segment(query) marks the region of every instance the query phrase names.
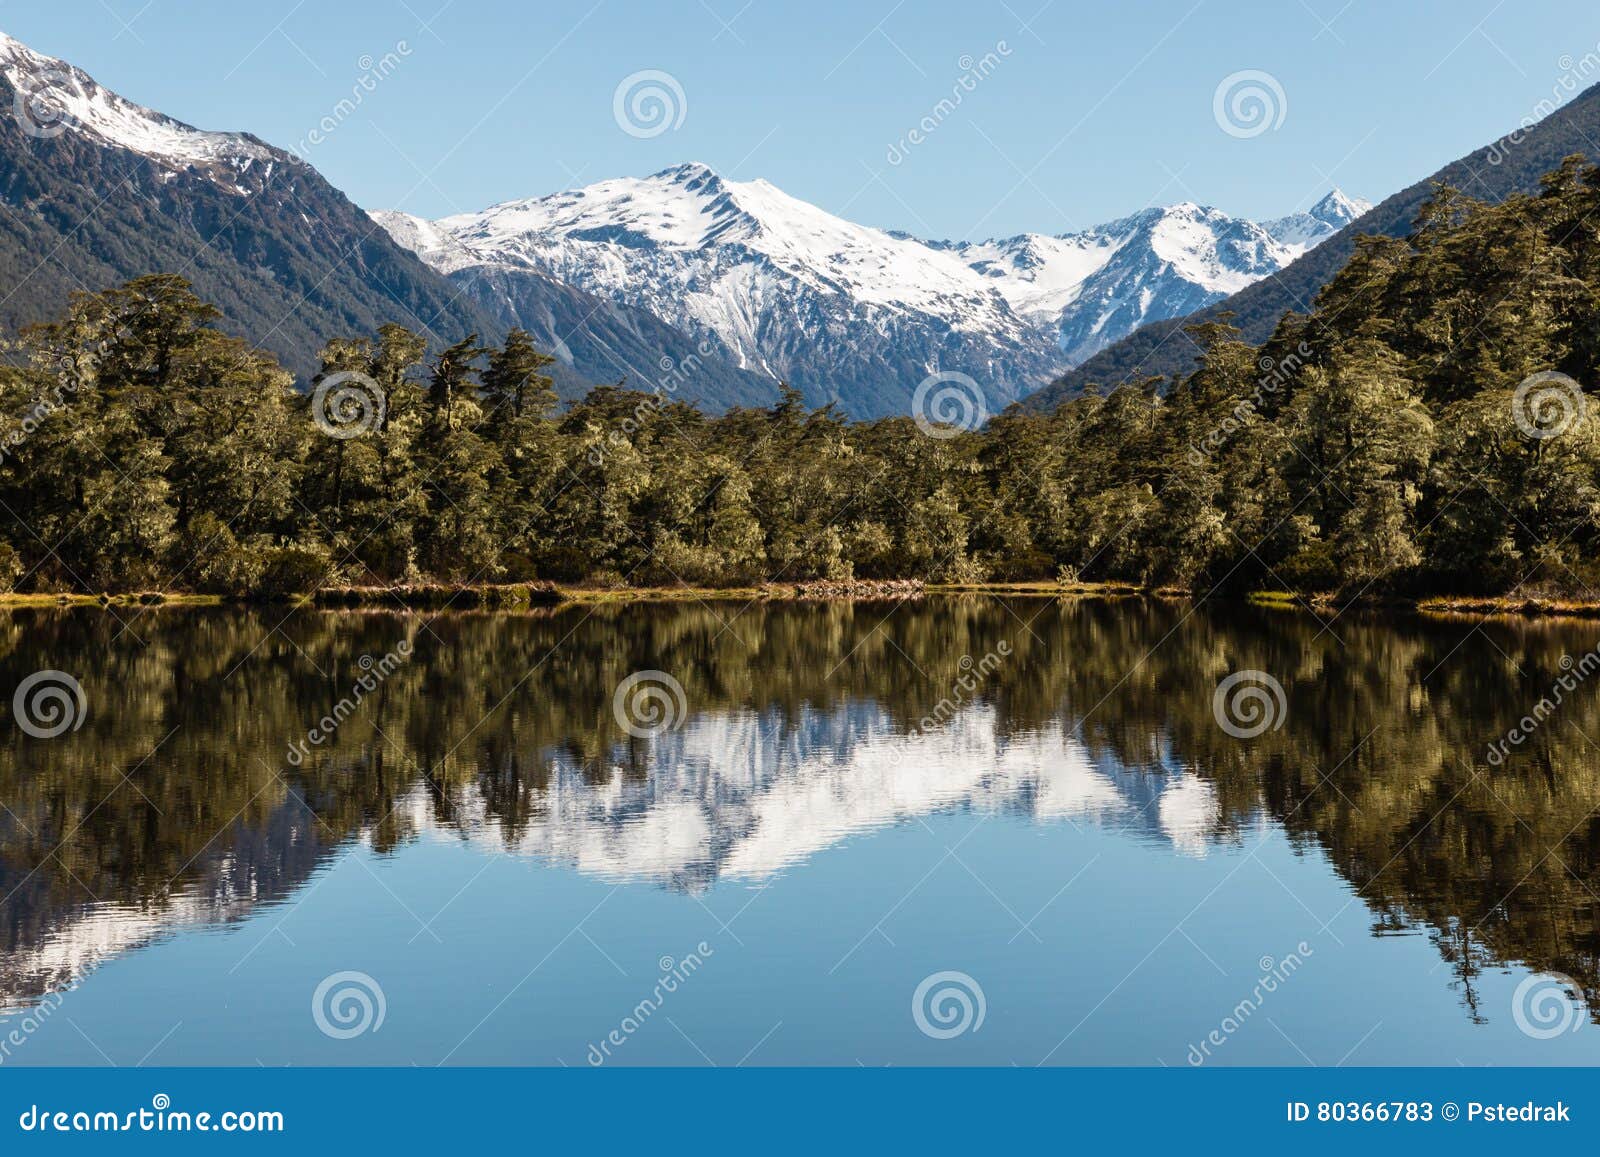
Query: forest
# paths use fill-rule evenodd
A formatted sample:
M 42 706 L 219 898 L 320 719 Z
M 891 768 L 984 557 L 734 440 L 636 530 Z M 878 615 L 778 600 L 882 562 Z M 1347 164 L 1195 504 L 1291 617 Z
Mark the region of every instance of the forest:
M 284 597 L 342 584 L 555 582 L 596 586 L 737 586 L 825 579 L 920 579 L 934 584 L 1026 581 L 1119 582 L 1208 593 L 1269 589 L 1343 596 L 1532 592 L 1584 595 L 1600 580 L 1600 417 L 1588 403 L 1600 365 L 1600 171 L 1574 156 L 1543 180 L 1541 193 L 1489 205 L 1439 186 L 1405 238 L 1365 237 L 1339 276 L 1257 348 L 1217 321 L 1189 329 L 1199 359 L 1191 375 L 1088 391 L 1044 415 L 1014 407 L 975 429 L 936 428 L 906 417 L 851 423 L 832 408 L 810 410 L 786 387 L 771 407 L 707 415 L 667 390 L 603 386 L 563 409 L 547 372 L 555 362 L 520 331 L 487 348 L 472 337 L 438 351 L 398 324 L 327 342 L 308 390 L 270 356 L 219 329 L 220 314 L 179 277 L 159 273 L 74 299 L 59 319 L 23 330 L 0 377 L 0 589 L 21 592 L 195 592 L 235 598 Z

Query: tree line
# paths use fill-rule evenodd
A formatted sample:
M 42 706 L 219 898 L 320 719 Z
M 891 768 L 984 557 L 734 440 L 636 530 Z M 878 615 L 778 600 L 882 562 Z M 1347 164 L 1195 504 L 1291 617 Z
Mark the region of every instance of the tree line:
M 1224 322 L 1190 327 L 1198 365 L 1179 382 L 1154 378 L 1080 396 L 1043 415 L 1011 409 L 969 429 L 939 426 L 923 415 L 851 423 L 832 407 L 809 411 L 786 386 L 771 407 L 707 415 L 665 390 L 602 386 L 563 410 L 545 371 L 553 361 L 519 330 L 492 347 L 471 338 L 430 354 L 426 341 L 397 324 L 327 343 L 312 388 L 302 391 L 272 357 L 214 327 L 219 315 L 179 277 L 158 274 L 74 299 L 59 319 L 24 331 L 0 377 L 0 586 L 27 591 L 188 590 L 234 596 L 282 595 L 334 584 L 525 582 L 725 585 L 849 578 L 914 578 L 940 583 L 1071 578 L 1190 588 L 1396 593 L 1586 592 L 1600 580 L 1600 421 L 1586 390 L 1600 378 L 1600 174 L 1577 156 L 1546 177 L 1540 193 L 1490 205 L 1440 186 L 1406 238 L 1369 237 L 1306 312 L 1287 315 L 1267 343 L 1252 347 Z

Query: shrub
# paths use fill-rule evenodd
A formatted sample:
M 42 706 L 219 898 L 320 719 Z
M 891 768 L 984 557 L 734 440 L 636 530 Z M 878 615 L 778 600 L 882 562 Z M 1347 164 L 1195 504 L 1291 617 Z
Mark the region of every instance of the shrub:
M 251 594 L 257 598 L 278 599 L 311 593 L 335 578 L 331 552 L 323 544 L 297 542 L 266 549 L 262 555 L 262 571 Z

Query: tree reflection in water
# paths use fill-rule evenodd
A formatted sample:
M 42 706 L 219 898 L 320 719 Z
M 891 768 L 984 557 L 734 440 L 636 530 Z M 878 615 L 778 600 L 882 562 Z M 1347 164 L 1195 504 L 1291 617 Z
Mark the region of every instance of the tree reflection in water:
M 99 960 L 189 923 L 227 921 L 296 891 L 323 860 L 357 840 L 388 851 L 430 829 L 614 877 L 694 890 L 775 873 L 852 832 L 955 806 L 1104 823 L 1190 854 L 1276 824 L 1306 852 L 1325 856 L 1371 909 L 1373 933 L 1424 928 L 1455 973 L 1469 1014 L 1476 1016 L 1473 979 L 1483 967 L 1513 962 L 1574 977 L 1596 1008 L 1600 687 L 1580 686 L 1496 767 L 1486 756 L 1598 635 L 1576 622 L 1342 616 L 1330 629 L 1311 616 L 1256 607 L 969 597 L 886 603 L 577 606 L 518 616 L 160 609 L 129 623 L 98 610 L 16 610 L 0 618 L 0 704 L 32 672 L 51 667 L 78 678 L 90 708 L 80 730 L 34 739 L 6 719 L 0 765 L 0 1005 L 24 1002 L 83 975 Z M 1244 669 L 1267 672 L 1284 688 L 1284 725 L 1244 741 L 1218 727 L 1211 699 L 1220 680 Z M 679 729 L 640 739 L 621 728 L 611 706 L 617 684 L 648 668 L 680 682 L 689 714 Z M 413 651 L 295 766 L 286 756 L 379 659 L 404 641 Z M 1010 653 L 972 680 L 975 662 L 1003 645 Z

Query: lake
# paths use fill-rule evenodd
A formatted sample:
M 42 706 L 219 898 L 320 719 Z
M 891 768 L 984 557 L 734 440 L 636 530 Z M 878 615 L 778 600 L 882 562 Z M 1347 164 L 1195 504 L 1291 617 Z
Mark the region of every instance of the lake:
M 1600 1060 L 1600 818 L 1600 628 L 1577 621 L 1447 619 L 1165 602 L 942 596 L 912 602 L 575 605 L 523 615 L 156 608 L 11 610 L 0 627 L 0 1065 L 1158 1065 L 1589 1064 Z

